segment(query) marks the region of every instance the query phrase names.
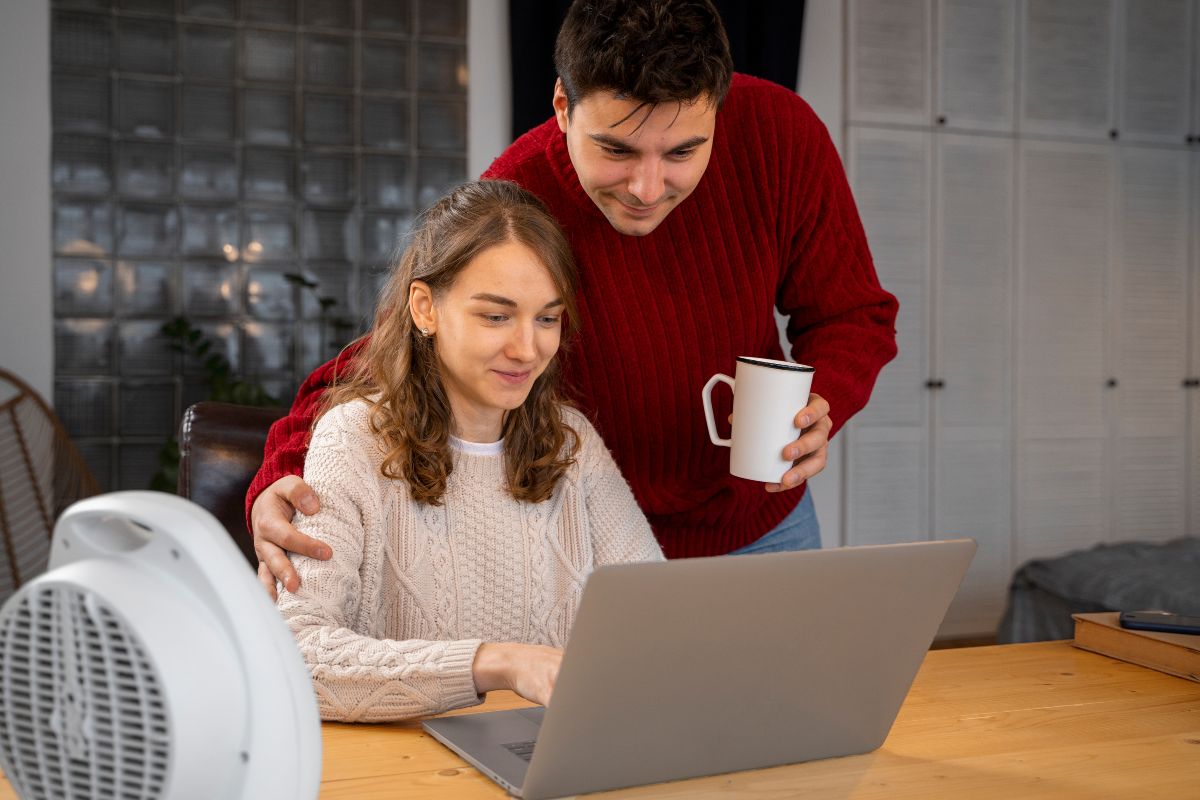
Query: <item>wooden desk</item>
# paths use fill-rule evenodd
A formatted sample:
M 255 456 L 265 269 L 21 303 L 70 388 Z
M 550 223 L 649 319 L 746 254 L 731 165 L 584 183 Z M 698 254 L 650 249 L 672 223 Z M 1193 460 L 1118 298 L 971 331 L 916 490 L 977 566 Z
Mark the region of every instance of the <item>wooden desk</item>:
M 1089 798 L 1200 798 L 1200 685 L 1056 643 L 930 651 L 885 745 L 870 754 L 618 791 L 596 797 L 647 798 L 789 798 L 802 794 L 806 798 Z M 363 726 L 325 724 L 322 800 L 368 800 L 434 798 L 503 798 L 503 791 L 412 724 Z M 493 693 L 485 708 L 513 708 L 524 703 L 509 693 Z M 15 797 L 6 784 L 0 787 L 0 799 Z

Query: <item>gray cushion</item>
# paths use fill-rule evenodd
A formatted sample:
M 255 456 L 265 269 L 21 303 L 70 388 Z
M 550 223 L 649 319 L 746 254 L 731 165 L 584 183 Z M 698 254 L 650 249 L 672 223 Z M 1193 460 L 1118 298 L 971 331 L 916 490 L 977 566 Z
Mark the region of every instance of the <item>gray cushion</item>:
M 998 629 L 997 637 L 1000 642 L 1022 642 L 1072 638 L 1073 631 L 1072 613 L 1129 610 L 1164 610 L 1187 615 L 1200 615 L 1200 538 L 1188 537 L 1161 544 L 1135 543 L 1104 545 L 1054 558 L 1027 562 L 1015 573 L 1010 589 L 1008 607 Z

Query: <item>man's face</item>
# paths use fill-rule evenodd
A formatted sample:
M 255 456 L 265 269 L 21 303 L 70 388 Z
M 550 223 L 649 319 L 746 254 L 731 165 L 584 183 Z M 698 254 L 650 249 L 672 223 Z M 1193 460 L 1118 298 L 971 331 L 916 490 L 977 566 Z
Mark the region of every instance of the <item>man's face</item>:
M 607 91 L 592 92 L 577 103 L 568 117 L 566 96 L 560 80 L 556 85 L 553 102 L 559 127 L 565 133 L 569 155 L 584 190 L 616 230 L 625 235 L 642 236 L 653 232 L 672 210 L 692 193 L 705 172 L 711 155 L 717 110 L 706 95 L 683 104 L 668 102 L 652 108 Z

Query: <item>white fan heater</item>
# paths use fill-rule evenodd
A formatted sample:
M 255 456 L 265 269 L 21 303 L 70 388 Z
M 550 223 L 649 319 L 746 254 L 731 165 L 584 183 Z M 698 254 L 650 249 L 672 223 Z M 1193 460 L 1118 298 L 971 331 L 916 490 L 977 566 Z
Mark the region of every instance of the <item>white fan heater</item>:
M 82 500 L 65 511 L 55 527 L 48 572 L 23 586 L 0 609 L 0 765 L 21 798 L 147 800 L 316 799 L 321 773 L 321 731 L 313 688 L 292 636 L 225 529 L 207 511 L 182 498 L 155 492 L 120 492 Z

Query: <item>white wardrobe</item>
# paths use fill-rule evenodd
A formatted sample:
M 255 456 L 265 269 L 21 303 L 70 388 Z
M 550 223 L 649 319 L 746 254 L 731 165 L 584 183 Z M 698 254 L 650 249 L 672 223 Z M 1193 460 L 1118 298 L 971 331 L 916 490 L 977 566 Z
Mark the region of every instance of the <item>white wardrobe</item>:
M 847 545 L 971 535 L 980 550 L 941 634 L 963 636 L 993 632 L 1004 606 L 1008 581 L 1020 563 L 1106 542 L 1166 540 L 1193 532 L 1200 523 L 1200 64 L 1200 3 L 1196 0 L 848 0 L 845 6 L 844 156 L 882 284 L 900 298 L 899 357 L 883 371 L 869 406 L 846 429 L 842 522 Z

